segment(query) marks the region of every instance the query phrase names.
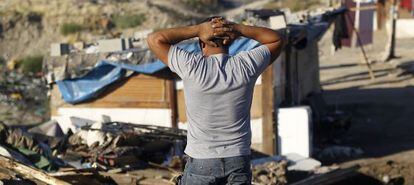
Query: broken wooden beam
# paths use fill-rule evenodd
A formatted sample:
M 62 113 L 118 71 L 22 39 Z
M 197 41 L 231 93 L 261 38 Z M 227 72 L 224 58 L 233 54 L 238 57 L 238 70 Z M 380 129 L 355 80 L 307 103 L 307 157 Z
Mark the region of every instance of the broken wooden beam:
M 70 185 L 70 183 L 57 179 L 38 169 L 28 166 L 9 158 L 0 155 L 0 167 L 14 172 L 20 175 L 24 178 L 29 179 L 34 179 L 47 184 L 60 185 Z

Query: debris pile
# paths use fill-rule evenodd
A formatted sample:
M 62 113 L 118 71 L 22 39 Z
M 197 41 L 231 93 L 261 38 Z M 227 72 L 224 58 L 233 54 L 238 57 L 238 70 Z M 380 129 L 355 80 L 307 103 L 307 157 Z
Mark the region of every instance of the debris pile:
M 264 164 L 254 166 L 252 170 L 253 180 L 253 184 L 268 184 L 279 185 L 283 185 L 287 184 L 287 179 L 286 177 L 288 162 L 284 160 L 283 160 L 279 162 L 274 161 L 268 162 Z
M 97 123 L 87 127 L 68 138 L 69 147 L 66 154 L 72 158 L 82 158 L 83 166 L 94 167 L 105 170 L 122 167 L 133 164 L 138 165 L 137 161 L 146 162 L 153 162 L 159 164 L 164 164 L 167 166 L 174 166 L 181 170 L 182 166 L 178 166 L 171 163 L 176 163 L 174 159 L 182 157 L 185 145 L 186 135 L 185 131 L 179 131 L 169 128 L 150 126 L 135 125 L 126 123 L 111 122 L 105 124 Z
M 183 153 L 186 142 L 186 132 L 182 130 L 155 126 L 137 125 L 126 123 L 113 122 L 84 125 L 74 133 L 70 130 L 67 134 L 63 134 L 57 123 L 52 121 L 35 128 L 10 128 L 4 124 L 0 124 L 0 155 L 7 158 L 0 158 L 0 163 L 5 163 L 13 165 L 1 165 L 0 170 L 0 180 L 11 180 L 21 183 L 26 180 L 48 183 L 46 180 L 24 175 L 30 171 L 43 174 L 48 177 L 53 177 L 74 184 L 82 184 L 90 181 L 99 184 L 105 183 L 112 184 L 129 184 L 133 182 L 147 184 L 174 184 L 173 182 L 183 169 L 185 163 Z

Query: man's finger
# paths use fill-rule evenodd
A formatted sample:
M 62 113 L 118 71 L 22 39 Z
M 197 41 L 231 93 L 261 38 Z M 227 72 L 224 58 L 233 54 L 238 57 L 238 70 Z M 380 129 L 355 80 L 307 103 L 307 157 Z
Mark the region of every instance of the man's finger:
M 233 28 L 229 27 L 222 27 L 218 28 L 214 28 L 214 33 L 225 32 L 232 32 L 233 30 Z
M 213 36 L 214 34 L 214 37 L 219 37 L 228 36 L 228 32 L 220 31 L 218 32 L 214 32 Z
M 217 23 L 212 23 L 212 27 L 214 28 L 225 27 L 233 27 L 234 24 L 229 22 L 227 23 L 223 22 L 225 23 L 221 22 L 215 22 Z

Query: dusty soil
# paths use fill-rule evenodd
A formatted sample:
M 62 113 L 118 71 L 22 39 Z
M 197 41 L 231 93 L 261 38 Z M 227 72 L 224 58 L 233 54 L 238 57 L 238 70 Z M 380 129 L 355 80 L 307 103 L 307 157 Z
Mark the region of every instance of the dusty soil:
M 352 126 L 346 136 L 342 138 L 342 145 L 361 148 L 365 153 L 357 159 L 348 161 L 342 165 L 362 164 L 361 173 L 381 181 L 395 180 L 397 184 L 414 184 L 414 134 L 414 111 L 412 107 L 414 103 L 414 80 L 413 76 L 414 70 L 414 39 L 405 39 L 397 40 L 397 47 L 396 52 L 399 58 L 386 62 L 380 62 L 385 46 L 386 33 L 382 31 L 377 31 L 374 37 L 374 44 L 366 47 L 370 60 L 375 62 L 372 65 L 376 79 L 370 80 L 367 68 L 363 63 L 361 52 L 359 48 L 345 48 L 332 55 L 331 52 L 329 34 L 320 42 L 321 56 L 320 75 L 324 98 L 333 108 L 345 111 L 352 115 Z

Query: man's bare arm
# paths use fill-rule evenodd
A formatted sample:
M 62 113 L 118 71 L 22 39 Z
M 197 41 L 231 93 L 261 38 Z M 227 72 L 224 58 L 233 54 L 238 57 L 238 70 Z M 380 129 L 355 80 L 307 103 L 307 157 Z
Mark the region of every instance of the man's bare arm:
M 241 35 L 242 36 L 255 40 L 268 47 L 271 53 L 271 62 L 273 62 L 279 55 L 283 47 L 284 42 L 280 34 L 273 30 L 268 28 L 252 26 L 248 26 L 240 24 L 236 24 L 231 22 L 225 21 L 220 22 L 216 21 L 214 22 L 213 26 L 215 30 L 214 34 L 219 35 L 227 34 L 230 38 L 234 40 L 236 38 Z M 226 40 L 223 42 L 229 42 Z
M 239 32 L 242 36 L 253 39 L 261 43 L 262 44 L 267 46 L 271 53 L 271 63 L 279 56 L 281 51 L 283 47 L 283 40 L 279 33 L 271 29 L 262 27 L 248 26 L 239 24 L 235 24 L 234 27 L 234 31 Z
M 214 30 L 211 22 L 206 22 L 198 25 L 182 27 L 166 29 L 155 32 L 149 35 L 147 39 L 147 42 L 150 49 L 162 62 L 168 65 L 168 53 L 171 46 L 180 42 L 184 40 L 190 39 L 195 37 L 199 37 L 202 41 L 210 45 L 215 46 L 217 44 L 210 40 L 214 37 Z
M 167 29 L 152 33 L 147 38 L 147 42 L 150 49 L 155 55 L 158 58 L 164 63 L 168 66 L 168 53 L 171 46 L 177 43 L 187 39 L 193 38 L 198 36 L 199 30 L 199 28 L 196 24 L 195 26 L 191 26 L 175 28 Z

